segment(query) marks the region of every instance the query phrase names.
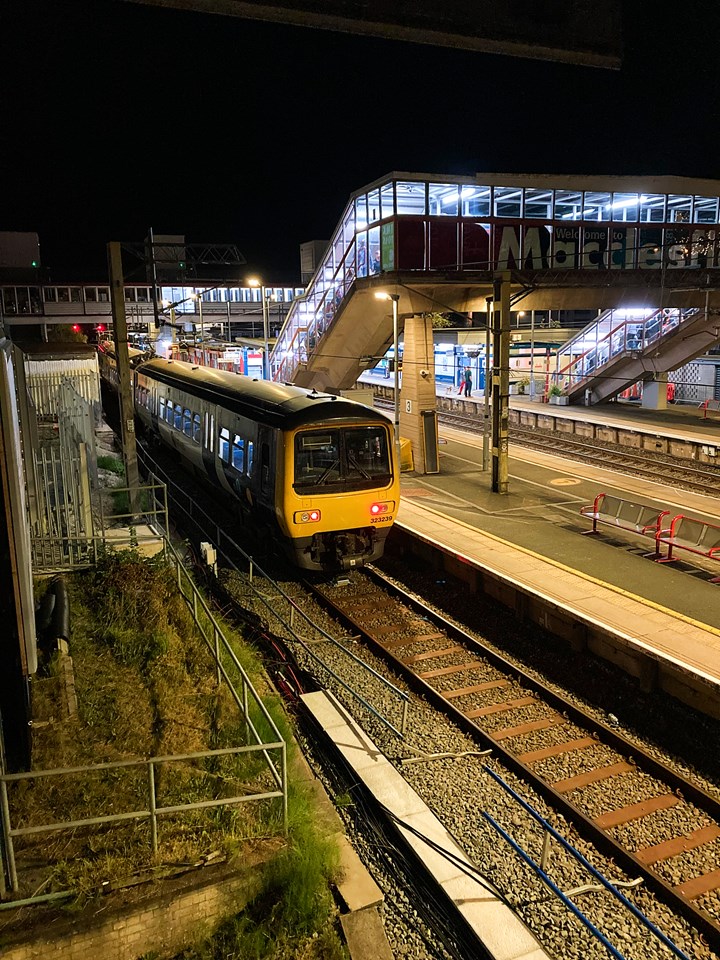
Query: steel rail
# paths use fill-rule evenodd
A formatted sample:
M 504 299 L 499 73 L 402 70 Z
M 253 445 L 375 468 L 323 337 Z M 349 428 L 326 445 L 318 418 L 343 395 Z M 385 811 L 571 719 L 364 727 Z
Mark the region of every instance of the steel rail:
M 678 891 L 613 837 L 564 795 L 536 773 L 514 753 L 462 712 L 386 647 L 381 639 L 373 637 L 371 630 L 340 605 L 315 588 L 317 599 L 349 628 L 355 631 L 421 695 L 430 700 L 442 714 L 452 718 L 464 732 L 491 749 L 501 762 L 531 785 L 548 803 L 576 825 L 577 829 L 604 854 L 610 857 L 631 875 L 641 875 L 650 889 L 695 927 L 716 950 L 720 950 L 720 923 Z M 366 567 L 363 572 L 405 605 L 469 650 L 481 655 L 499 670 L 541 695 L 545 702 L 625 756 L 632 755 L 636 767 L 654 776 L 720 824 L 720 801 L 699 786 L 665 765 L 650 754 L 494 651 L 488 648 L 461 627 L 424 603 L 381 574 L 376 568 Z

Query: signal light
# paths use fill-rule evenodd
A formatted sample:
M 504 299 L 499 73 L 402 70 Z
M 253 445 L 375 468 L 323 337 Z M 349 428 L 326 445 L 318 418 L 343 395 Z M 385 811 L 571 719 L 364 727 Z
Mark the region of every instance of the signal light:
M 81 328 L 80 325 L 76 324 L 73 324 L 72 327 L 72 331 L 75 332 L 80 332 Z
M 99 324 L 96 328 L 97 331 L 100 332 L 105 332 L 106 328 L 105 325 L 101 324 Z
M 314 509 L 313 510 L 303 511 L 299 511 L 294 514 L 294 523 L 301 523 L 318 522 L 321 518 L 321 511 Z
M 375 516 L 393 511 L 395 504 L 393 500 L 388 502 L 378 502 L 371 504 L 370 511 L 373 516 Z

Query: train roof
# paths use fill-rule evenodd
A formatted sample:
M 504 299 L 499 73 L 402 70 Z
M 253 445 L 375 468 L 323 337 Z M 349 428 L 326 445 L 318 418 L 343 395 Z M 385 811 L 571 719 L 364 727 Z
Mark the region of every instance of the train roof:
M 183 361 L 154 359 L 140 365 L 137 372 L 155 380 L 180 389 L 260 423 L 266 423 L 275 427 L 290 428 L 315 421 L 344 420 L 387 422 L 388 418 L 383 413 L 352 400 L 301 388 L 292 385 L 257 379 L 205 366 L 194 365 Z

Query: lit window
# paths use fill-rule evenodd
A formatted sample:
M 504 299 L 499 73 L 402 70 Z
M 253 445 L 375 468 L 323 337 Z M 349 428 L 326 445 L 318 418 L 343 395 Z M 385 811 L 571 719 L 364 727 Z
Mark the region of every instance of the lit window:
M 428 186 L 428 199 L 429 213 L 433 215 L 458 216 L 459 208 L 459 188 L 457 184 L 452 184 L 430 183 Z
M 423 215 L 427 213 L 426 202 L 426 187 L 425 183 L 400 181 L 396 183 L 396 193 L 397 215 Z
M 494 216 L 501 218 L 518 218 L 522 216 L 522 189 L 518 187 L 494 187 Z

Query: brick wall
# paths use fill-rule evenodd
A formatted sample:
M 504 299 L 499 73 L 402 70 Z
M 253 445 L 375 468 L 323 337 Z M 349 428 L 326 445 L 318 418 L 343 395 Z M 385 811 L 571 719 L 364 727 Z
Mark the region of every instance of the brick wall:
M 104 911 L 98 910 L 98 904 L 76 919 L 68 920 L 62 915 L 53 922 L 37 923 L 37 917 L 27 909 L 22 912 L 28 925 L 34 923 L 35 935 L 19 933 L 11 938 L 0 936 L 0 955 L 3 960 L 46 960 L 50 955 L 55 960 L 134 960 L 153 950 L 160 956 L 171 956 L 193 943 L 212 933 L 223 919 L 240 912 L 259 889 L 263 873 L 261 864 L 243 873 L 226 871 L 219 876 L 216 872 L 211 880 L 196 877 L 182 885 L 173 884 L 171 891 L 164 885 L 161 893 L 147 898 L 135 906 L 125 906 Z M 107 907 L 103 897 L 102 907 Z

